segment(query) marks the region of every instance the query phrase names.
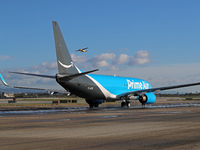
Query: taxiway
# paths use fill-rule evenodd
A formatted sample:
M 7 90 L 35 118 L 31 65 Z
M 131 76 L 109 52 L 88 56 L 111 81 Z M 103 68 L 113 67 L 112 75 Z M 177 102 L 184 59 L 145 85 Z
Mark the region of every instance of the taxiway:
M 0 145 L 1 149 L 62 149 L 92 149 L 98 150 L 99 149 L 146 149 L 176 149 L 200 149 L 200 102 L 165 102 L 159 103 L 144 108 L 137 106 L 129 108 L 120 108 L 116 105 L 112 106 L 105 106 L 94 109 L 90 109 L 86 107 L 79 107 L 48 109 L 12 111 L 13 110 L 1 110 L 0 119 Z M 181 106 L 177 104 L 185 104 Z

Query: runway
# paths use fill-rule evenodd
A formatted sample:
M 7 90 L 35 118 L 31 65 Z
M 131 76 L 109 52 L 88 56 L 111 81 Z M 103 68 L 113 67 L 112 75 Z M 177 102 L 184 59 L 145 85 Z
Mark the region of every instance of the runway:
M 186 103 L 184 102 L 181 107 L 178 103 L 161 104 L 153 105 L 143 108 L 140 106 L 133 106 L 130 108 L 120 108 L 116 106 L 106 106 L 94 109 L 89 109 L 86 107 L 76 107 L 56 109 L 38 110 L 6 111 L 1 111 L 0 118 L 0 145 L 1 149 L 69 149 L 73 150 L 78 149 L 121 149 L 167 149 L 200 149 L 200 103 L 196 102 Z

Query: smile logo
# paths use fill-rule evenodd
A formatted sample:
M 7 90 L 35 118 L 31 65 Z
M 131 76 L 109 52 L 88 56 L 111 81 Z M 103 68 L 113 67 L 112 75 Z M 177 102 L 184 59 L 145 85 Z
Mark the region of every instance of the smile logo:
M 59 61 L 58 61 L 60 65 L 64 67 L 65 68 L 69 68 L 73 66 L 73 62 L 72 61 L 70 65 L 66 65 L 62 63 Z

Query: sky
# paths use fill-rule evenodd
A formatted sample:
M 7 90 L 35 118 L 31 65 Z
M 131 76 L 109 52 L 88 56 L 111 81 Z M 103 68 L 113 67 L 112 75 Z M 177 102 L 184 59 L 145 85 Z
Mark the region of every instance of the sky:
M 60 27 L 73 60 L 81 70 L 86 71 L 93 69 L 100 69 L 96 74 L 114 75 L 141 78 L 150 82 L 153 87 L 167 86 L 180 84 L 191 83 L 200 81 L 200 70 L 198 69 L 200 65 L 200 41 L 199 43 L 200 35 L 200 0 L 108 0 L 103 0 L 99 1 L 89 0 L 50 0 L 46 1 L 36 0 L 0 0 L 0 9 L 0 72 L 8 83 L 12 85 L 38 87 L 55 89 L 60 88 L 54 80 L 48 79 L 23 76 L 8 73 L 8 71 L 17 71 L 53 75 L 57 73 L 56 57 L 53 32 L 52 25 L 52 21 L 57 21 Z M 177 92 L 200 92 L 200 86 L 181 89 L 176 89 Z M 87 46 L 89 50 L 85 53 L 76 52 L 76 50 Z

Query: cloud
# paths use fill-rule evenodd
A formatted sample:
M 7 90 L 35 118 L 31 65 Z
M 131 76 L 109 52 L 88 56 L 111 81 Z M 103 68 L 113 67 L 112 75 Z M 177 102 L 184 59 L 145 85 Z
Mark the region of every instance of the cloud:
M 142 65 L 152 62 L 150 58 L 150 55 L 148 51 L 144 50 L 141 50 L 137 52 L 134 57 L 130 56 L 126 54 L 121 54 L 117 56 L 115 53 L 103 53 L 99 55 L 97 55 L 92 58 L 88 59 L 84 56 L 77 56 L 74 54 L 71 55 L 73 60 L 80 64 L 77 66 L 81 66 L 84 68 L 90 69 L 98 67 L 98 68 L 103 67 L 108 67 L 104 69 L 111 70 L 115 70 L 113 71 L 120 70 L 124 70 L 126 67 Z
M 42 67 L 48 69 L 49 70 L 53 70 L 57 69 L 57 62 L 48 63 L 44 62 L 41 64 Z
M 50 62 L 52 63 L 43 62 L 42 64 L 30 67 L 28 70 L 37 71 L 43 72 L 47 72 L 53 70 L 57 70 L 57 62 Z
M 113 59 L 117 56 L 113 53 L 103 53 L 103 54 L 95 56 L 95 57 L 88 60 L 87 62 L 91 64 L 92 67 L 108 67 L 110 64 L 108 61 Z
M 175 85 L 190 83 L 198 82 L 200 79 L 200 71 L 197 69 L 200 65 L 199 63 L 193 64 L 177 64 L 157 65 L 153 67 L 151 66 L 147 66 L 143 67 L 137 66 L 131 67 L 131 69 L 127 67 L 123 68 L 123 71 L 121 71 L 121 65 L 114 65 L 110 64 L 105 60 L 106 61 L 102 60 L 103 61 L 98 61 L 98 63 L 94 63 L 94 66 L 103 67 L 107 66 L 107 69 L 100 69 L 97 74 L 112 75 L 116 74 L 117 76 L 121 76 L 132 77 L 144 79 L 151 83 L 152 87 L 157 87 Z M 0 69 L 0 71 L 8 84 L 12 85 L 21 86 L 28 86 L 55 89 L 60 89 L 61 87 L 57 84 L 55 80 L 36 77 L 34 77 L 12 74 L 8 73 L 8 71 L 28 72 L 33 73 L 43 74 L 44 71 L 38 70 L 34 70 L 30 68 L 22 69 L 18 68 L 5 70 L 6 69 Z M 187 92 L 193 92 L 200 91 L 200 86 L 195 86 L 193 87 L 183 88 L 179 89 L 175 89 L 175 91 L 182 92 L 180 91 Z M 52 69 L 54 68 L 56 63 L 53 66 L 53 63 L 46 63 L 46 62 L 37 66 L 41 66 L 47 69 L 49 68 Z M 55 75 L 54 73 L 57 73 L 57 69 L 55 69 L 53 74 L 52 73 L 50 69 L 49 72 L 45 72 L 45 74 L 49 74 L 51 75 Z M 169 92 L 171 91 L 167 91 L 165 92 Z M 127 65 L 126 62 L 125 65 Z
M 117 66 L 113 65 L 109 67 L 109 70 L 116 71 L 120 70 Z
M 82 70 L 98 68 L 100 68 L 100 72 L 104 71 L 107 72 L 102 74 L 113 74 L 120 72 L 120 74 L 125 72 L 124 76 L 132 76 L 132 73 L 134 73 L 135 76 L 137 71 L 135 72 L 132 70 L 136 70 L 136 68 L 140 67 L 140 65 L 146 64 L 151 62 L 149 52 L 144 50 L 140 50 L 134 55 L 136 56 L 130 56 L 126 54 L 107 53 L 103 53 L 99 55 L 97 55 L 92 58 L 87 58 L 86 56 L 71 54 L 72 59 L 77 65 Z M 57 63 L 56 61 L 54 62 L 42 62 L 41 64 L 29 67 L 24 69 L 18 68 L 5 70 L 1 70 L 1 73 L 5 74 L 9 71 L 26 72 L 38 74 L 45 74 L 54 75 L 58 72 L 57 67 Z M 8 81 L 14 85 L 29 85 L 33 86 L 42 85 L 42 87 L 46 85 L 46 84 L 50 86 L 53 81 L 48 79 L 38 78 L 26 76 L 11 74 L 7 74 L 5 77 L 9 79 Z M 2 56 L 1 55 L 0 60 L 5 60 L 11 58 L 8 56 Z M 131 70 L 134 72 L 128 72 L 127 70 Z M 131 66 L 135 66 L 133 67 L 131 69 Z
M 71 54 L 72 60 L 76 63 L 82 63 L 86 62 L 87 58 L 84 56 L 76 56 L 75 54 Z
M 114 65 L 121 64 L 127 62 L 129 59 L 131 57 L 125 54 L 121 54 L 121 55 L 114 59 L 113 62 Z
M 9 73 L 7 72 L 12 71 L 27 73 L 42 74 L 56 75 L 55 74 L 55 72 L 57 72 L 56 70 L 53 74 L 52 72 L 52 68 L 53 70 L 55 66 L 54 63 L 42 63 L 41 65 L 35 66 L 30 67 L 25 69 L 18 68 L 8 69 L 4 70 L 0 69 L 0 73 L 1 73 L 8 84 L 14 86 L 26 86 L 42 88 L 51 88 L 53 89 L 57 87 L 59 88 L 57 89 L 61 89 L 61 87 L 57 86 L 57 84 L 55 80 L 44 78 L 37 77 L 31 76 L 21 75 Z
M 113 53 L 103 53 L 103 54 L 95 56 L 94 58 L 98 60 L 110 60 L 114 59 L 116 55 Z
M 148 51 L 144 50 L 141 50 L 137 52 L 134 57 L 129 60 L 128 64 L 132 66 L 133 65 L 143 65 L 151 62 L 150 57 L 150 55 Z
M 11 59 L 11 57 L 7 55 L 0 55 L 0 61 L 2 61 Z
M 103 60 L 99 61 L 93 62 L 92 66 L 95 67 L 105 67 L 109 66 L 109 64 L 106 60 Z
M 97 55 L 94 57 L 88 60 L 90 62 L 100 61 L 105 60 L 110 60 L 114 59 L 116 55 L 113 53 L 104 53 L 100 55 Z
M 131 77 L 143 79 L 147 80 L 152 86 L 153 87 L 157 87 L 170 86 L 183 84 L 199 82 L 200 80 L 200 71 L 197 69 L 200 64 L 200 63 L 196 63 L 194 64 L 168 64 L 162 65 L 164 64 L 159 65 L 157 64 L 154 66 L 144 66 L 146 67 L 135 66 L 130 69 L 131 68 L 126 68 L 122 71 L 121 69 L 117 70 L 110 70 L 106 70 L 100 69 L 99 74 L 110 75 L 116 74 L 118 76 Z M 193 86 L 195 87 L 191 87 L 174 89 L 174 91 L 185 92 L 193 92 L 200 91 L 200 86 Z M 172 90 L 168 90 L 165 92 L 169 92 Z

